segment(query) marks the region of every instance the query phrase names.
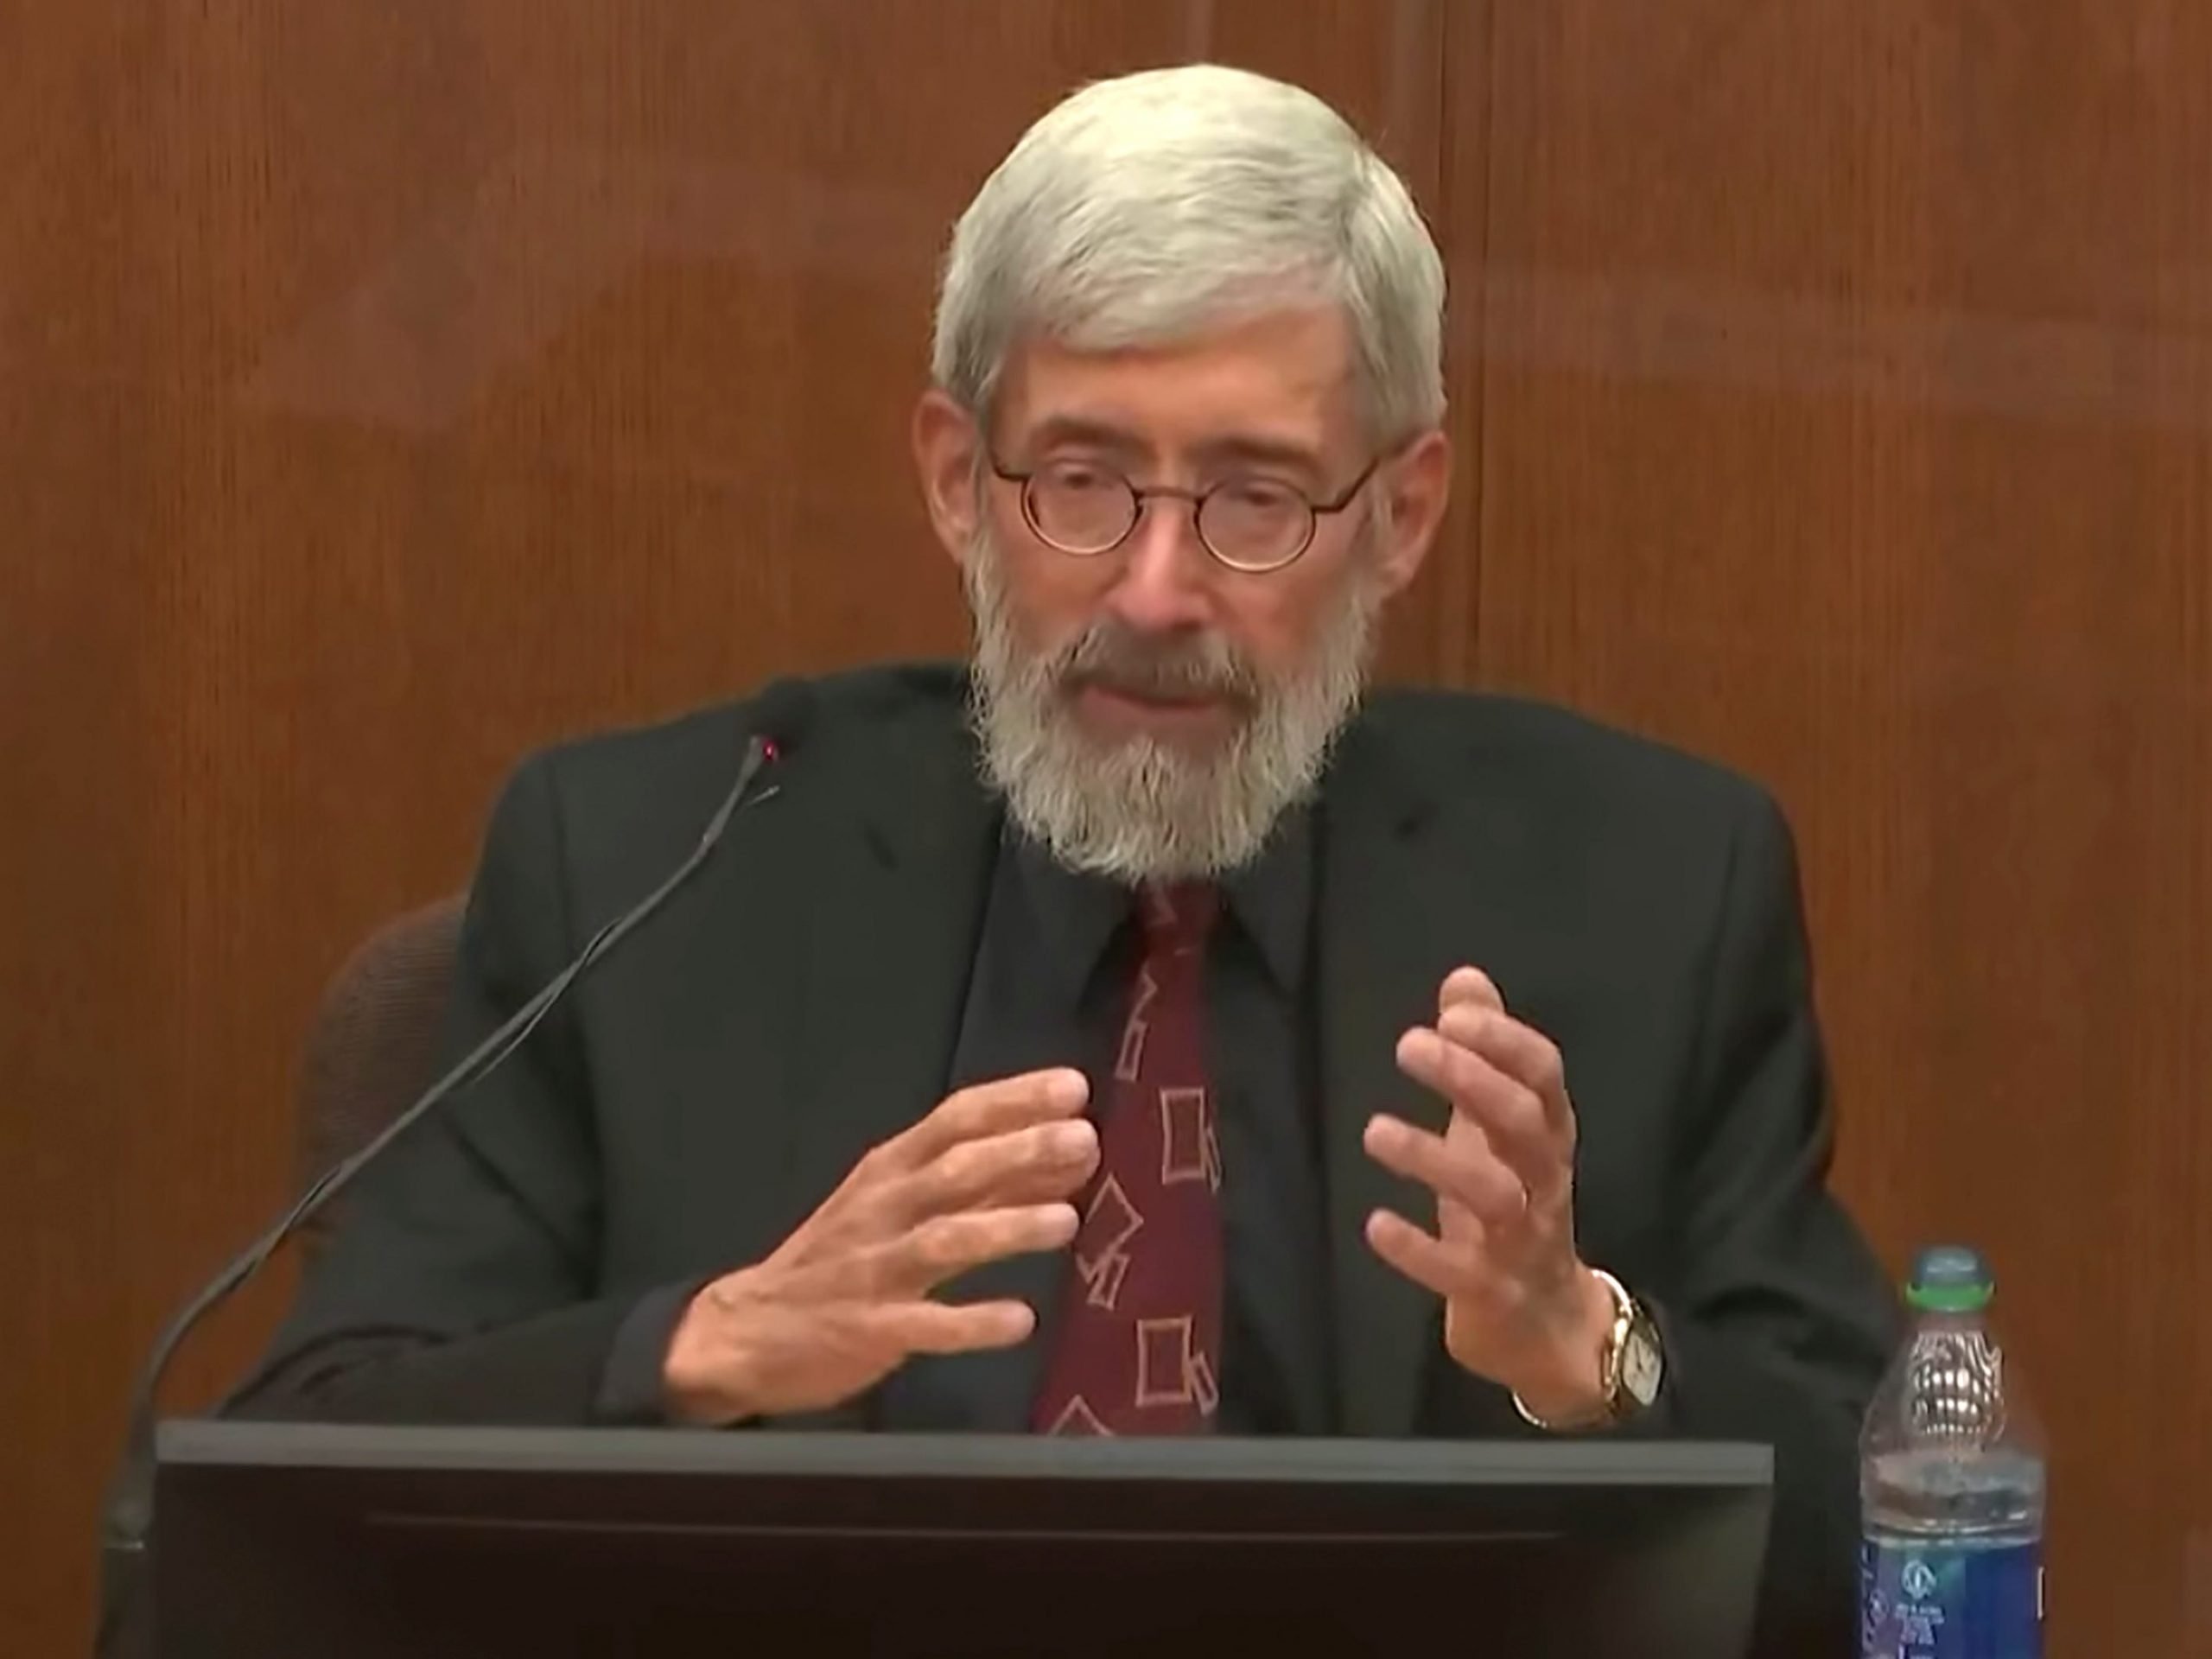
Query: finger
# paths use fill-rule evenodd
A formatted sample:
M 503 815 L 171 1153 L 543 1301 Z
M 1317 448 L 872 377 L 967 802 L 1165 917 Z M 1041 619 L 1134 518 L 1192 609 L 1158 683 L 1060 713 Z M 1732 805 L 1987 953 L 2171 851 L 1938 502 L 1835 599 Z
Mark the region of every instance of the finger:
M 956 1306 L 920 1300 L 889 1304 L 878 1310 L 879 1327 L 888 1341 L 906 1353 L 940 1355 L 1011 1347 L 1027 1340 L 1036 1328 L 1036 1314 L 1029 1306 L 1019 1300 L 999 1300 Z
M 1511 1228 L 1521 1223 L 1529 1211 L 1530 1196 L 1520 1177 L 1475 1137 L 1456 1142 L 1388 1115 L 1377 1115 L 1366 1127 L 1363 1141 L 1370 1156 L 1395 1173 L 1427 1186 L 1443 1201 L 1459 1204 L 1488 1230 Z
M 926 1294 L 942 1283 L 988 1263 L 1014 1255 L 1049 1251 L 1066 1247 L 1076 1236 L 1079 1219 L 1072 1204 L 1054 1203 L 1021 1207 L 976 1210 L 933 1217 L 887 1244 L 859 1255 L 867 1292 L 884 1300 L 899 1300 Z
M 1003 1135 L 957 1143 L 922 1168 L 896 1179 L 887 1197 L 887 1214 L 893 1227 L 902 1231 L 934 1216 L 988 1205 L 1020 1205 L 1071 1198 L 1096 1169 L 1100 1151 L 1096 1128 L 1087 1118 L 1036 1124 Z
M 1543 1107 L 1548 1128 L 1571 1147 L 1575 1126 L 1566 1079 L 1564 1058 L 1558 1046 L 1541 1033 L 1505 1014 L 1463 1004 L 1445 1012 L 1437 1025 L 1440 1034 L 1474 1052 L 1527 1088 Z
M 1081 1071 L 1060 1068 L 1030 1072 L 975 1085 L 950 1095 L 922 1120 L 885 1143 L 873 1155 L 894 1170 L 918 1168 L 959 1143 L 1013 1131 L 1036 1123 L 1071 1118 L 1081 1113 L 1089 1099 L 1089 1082 Z
M 1472 1005 L 1503 1013 L 1505 1006 L 1502 995 L 1493 981 L 1481 970 L 1470 966 L 1462 966 L 1448 976 L 1440 989 L 1439 1006 L 1440 1015 L 1454 1006 Z
M 1567 1160 L 1550 1128 L 1547 1111 L 1534 1092 L 1476 1053 L 1428 1028 L 1416 1028 L 1402 1038 L 1398 1050 L 1399 1065 L 1409 1077 L 1441 1094 L 1482 1129 L 1493 1154 L 1517 1175 L 1533 1196 L 1554 1197 L 1567 1167 Z
M 1370 1214 L 1364 1232 L 1370 1247 L 1388 1264 L 1416 1284 L 1445 1299 L 1462 1300 L 1486 1294 L 1492 1278 L 1478 1251 L 1451 1245 L 1389 1211 L 1378 1210 Z

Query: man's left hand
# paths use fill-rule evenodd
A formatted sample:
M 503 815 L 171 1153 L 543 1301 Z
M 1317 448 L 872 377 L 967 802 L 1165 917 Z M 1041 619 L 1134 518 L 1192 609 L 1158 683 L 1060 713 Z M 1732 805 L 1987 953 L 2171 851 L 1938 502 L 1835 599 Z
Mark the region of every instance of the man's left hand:
M 1369 1122 L 1363 1145 L 1379 1163 L 1436 1193 L 1438 1226 L 1433 1235 L 1389 1211 L 1376 1211 L 1366 1224 L 1370 1245 L 1395 1269 L 1444 1299 L 1446 1347 L 1459 1365 L 1514 1391 L 1528 1410 L 1547 1422 L 1582 1421 L 1604 1404 L 1603 1356 L 1616 1311 L 1611 1293 L 1579 1258 L 1574 1237 L 1573 1180 L 1576 1126 L 1558 1048 L 1508 1014 L 1496 986 L 1477 969 L 1459 968 L 1443 983 L 1436 1025 L 1408 1031 L 1396 1048 L 1400 1069 L 1451 1103 L 1451 1120 L 1441 1135 L 1382 1114 Z

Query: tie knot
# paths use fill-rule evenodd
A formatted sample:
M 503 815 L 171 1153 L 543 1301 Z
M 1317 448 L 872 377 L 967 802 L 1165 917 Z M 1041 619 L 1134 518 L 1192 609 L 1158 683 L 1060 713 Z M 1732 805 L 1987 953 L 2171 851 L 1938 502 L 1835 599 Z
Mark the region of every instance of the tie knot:
M 1204 945 L 1219 913 L 1220 891 L 1211 883 L 1193 880 L 1172 883 L 1147 883 L 1140 895 L 1138 912 L 1148 950 L 1185 950 Z

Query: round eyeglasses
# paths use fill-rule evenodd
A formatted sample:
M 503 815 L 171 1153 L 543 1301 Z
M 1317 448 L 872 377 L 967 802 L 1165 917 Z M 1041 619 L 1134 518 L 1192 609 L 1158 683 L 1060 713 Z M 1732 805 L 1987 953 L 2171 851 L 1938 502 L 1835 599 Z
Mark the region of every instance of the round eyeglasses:
M 1255 575 L 1280 569 L 1298 559 L 1312 545 L 1320 518 L 1342 512 L 1357 497 L 1381 465 L 1378 454 L 1333 501 L 1316 504 L 1294 486 L 1262 475 L 1231 476 L 1198 492 L 1166 487 L 1139 488 L 1123 475 L 1091 461 L 1071 458 L 1050 461 L 1030 471 L 1011 471 L 993 457 L 988 463 L 997 478 L 1019 486 L 1024 520 L 1037 537 L 1062 553 L 1084 558 L 1103 555 L 1121 545 L 1138 525 L 1147 502 L 1158 498 L 1191 502 L 1198 538 L 1212 557 L 1232 570 Z

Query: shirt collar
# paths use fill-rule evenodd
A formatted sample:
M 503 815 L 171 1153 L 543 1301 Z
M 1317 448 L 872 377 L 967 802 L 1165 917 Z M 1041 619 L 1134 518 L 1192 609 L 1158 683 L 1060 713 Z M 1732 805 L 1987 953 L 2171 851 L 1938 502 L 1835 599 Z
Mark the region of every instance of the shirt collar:
M 1311 809 L 1300 805 L 1285 813 L 1260 855 L 1219 881 L 1225 913 L 1252 943 L 1265 969 L 1282 991 L 1295 992 L 1305 969 L 1313 883 L 1313 834 Z M 1005 833 L 1024 897 L 1051 960 L 1049 968 L 1071 1003 L 1075 1002 L 1132 911 L 1131 889 L 1107 877 L 1069 869 L 1009 823 Z

